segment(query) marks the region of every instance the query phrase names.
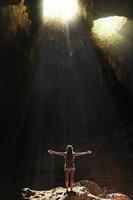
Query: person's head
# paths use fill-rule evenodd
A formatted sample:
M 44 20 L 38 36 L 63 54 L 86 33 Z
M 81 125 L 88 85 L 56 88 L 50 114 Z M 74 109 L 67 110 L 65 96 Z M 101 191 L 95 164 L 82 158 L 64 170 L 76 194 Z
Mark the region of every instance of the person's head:
M 72 154 L 73 150 L 73 146 L 71 145 L 67 145 L 66 150 L 67 154 Z

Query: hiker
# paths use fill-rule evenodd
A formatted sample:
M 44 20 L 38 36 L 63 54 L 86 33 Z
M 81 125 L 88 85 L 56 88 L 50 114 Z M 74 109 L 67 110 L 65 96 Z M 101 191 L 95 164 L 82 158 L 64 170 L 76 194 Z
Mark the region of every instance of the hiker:
M 72 192 L 72 188 L 74 183 L 75 165 L 74 161 L 75 157 L 85 155 L 90 154 L 93 152 L 89 150 L 85 152 L 75 152 L 73 151 L 73 147 L 71 145 L 67 145 L 66 150 L 66 152 L 59 152 L 51 150 L 48 150 L 48 153 L 51 155 L 55 155 L 64 157 L 65 161 L 64 169 L 65 175 L 65 185 L 68 192 L 69 183 L 70 181 L 70 188 Z

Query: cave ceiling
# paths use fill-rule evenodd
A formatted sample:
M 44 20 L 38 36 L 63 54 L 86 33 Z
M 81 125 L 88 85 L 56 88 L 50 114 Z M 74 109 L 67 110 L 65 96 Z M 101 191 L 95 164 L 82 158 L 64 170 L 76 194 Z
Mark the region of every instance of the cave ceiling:
M 92 8 L 93 16 L 94 18 L 107 17 L 105 16 L 116 15 L 121 15 L 125 16 L 129 18 L 133 18 L 132 7 L 133 9 L 133 1 L 129 0 L 125 1 L 126 0 L 113 0 L 109 1 L 105 0 L 82 0 L 81 4 L 84 4 L 84 6 L 90 5 L 90 1 L 93 5 Z M 37 10 L 35 11 L 38 12 L 38 6 L 41 2 L 41 0 L 36 1 L 34 0 L 23 0 L 28 7 L 29 5 L 29 9 Z M 1 0 L 0 2 L 0 6 L 5 6 L 9 4 L 13 4 L 15 5 L 20 3 L 22 1 L 20 0 Z

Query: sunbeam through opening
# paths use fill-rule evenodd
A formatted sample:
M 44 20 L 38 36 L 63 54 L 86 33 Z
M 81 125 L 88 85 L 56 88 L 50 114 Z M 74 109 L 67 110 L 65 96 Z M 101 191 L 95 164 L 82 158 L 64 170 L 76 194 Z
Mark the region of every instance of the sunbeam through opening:
M 77 0 L 43 0 L 43 18 L 49 20 L 60 20 L 64 22 L 69 21 L 75 17 L 78 13 L 79 9 Z

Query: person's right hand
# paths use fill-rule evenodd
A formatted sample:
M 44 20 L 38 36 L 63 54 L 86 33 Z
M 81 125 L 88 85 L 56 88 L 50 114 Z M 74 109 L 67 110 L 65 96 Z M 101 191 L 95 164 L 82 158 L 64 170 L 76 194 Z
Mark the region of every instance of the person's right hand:
M 48 150 L 48 152 L 51 156 L 53 153 L 53 151 L 52 150 Z
M 89 155 L 90 154 L 93 152 L 90 150 L 87 151 Z

